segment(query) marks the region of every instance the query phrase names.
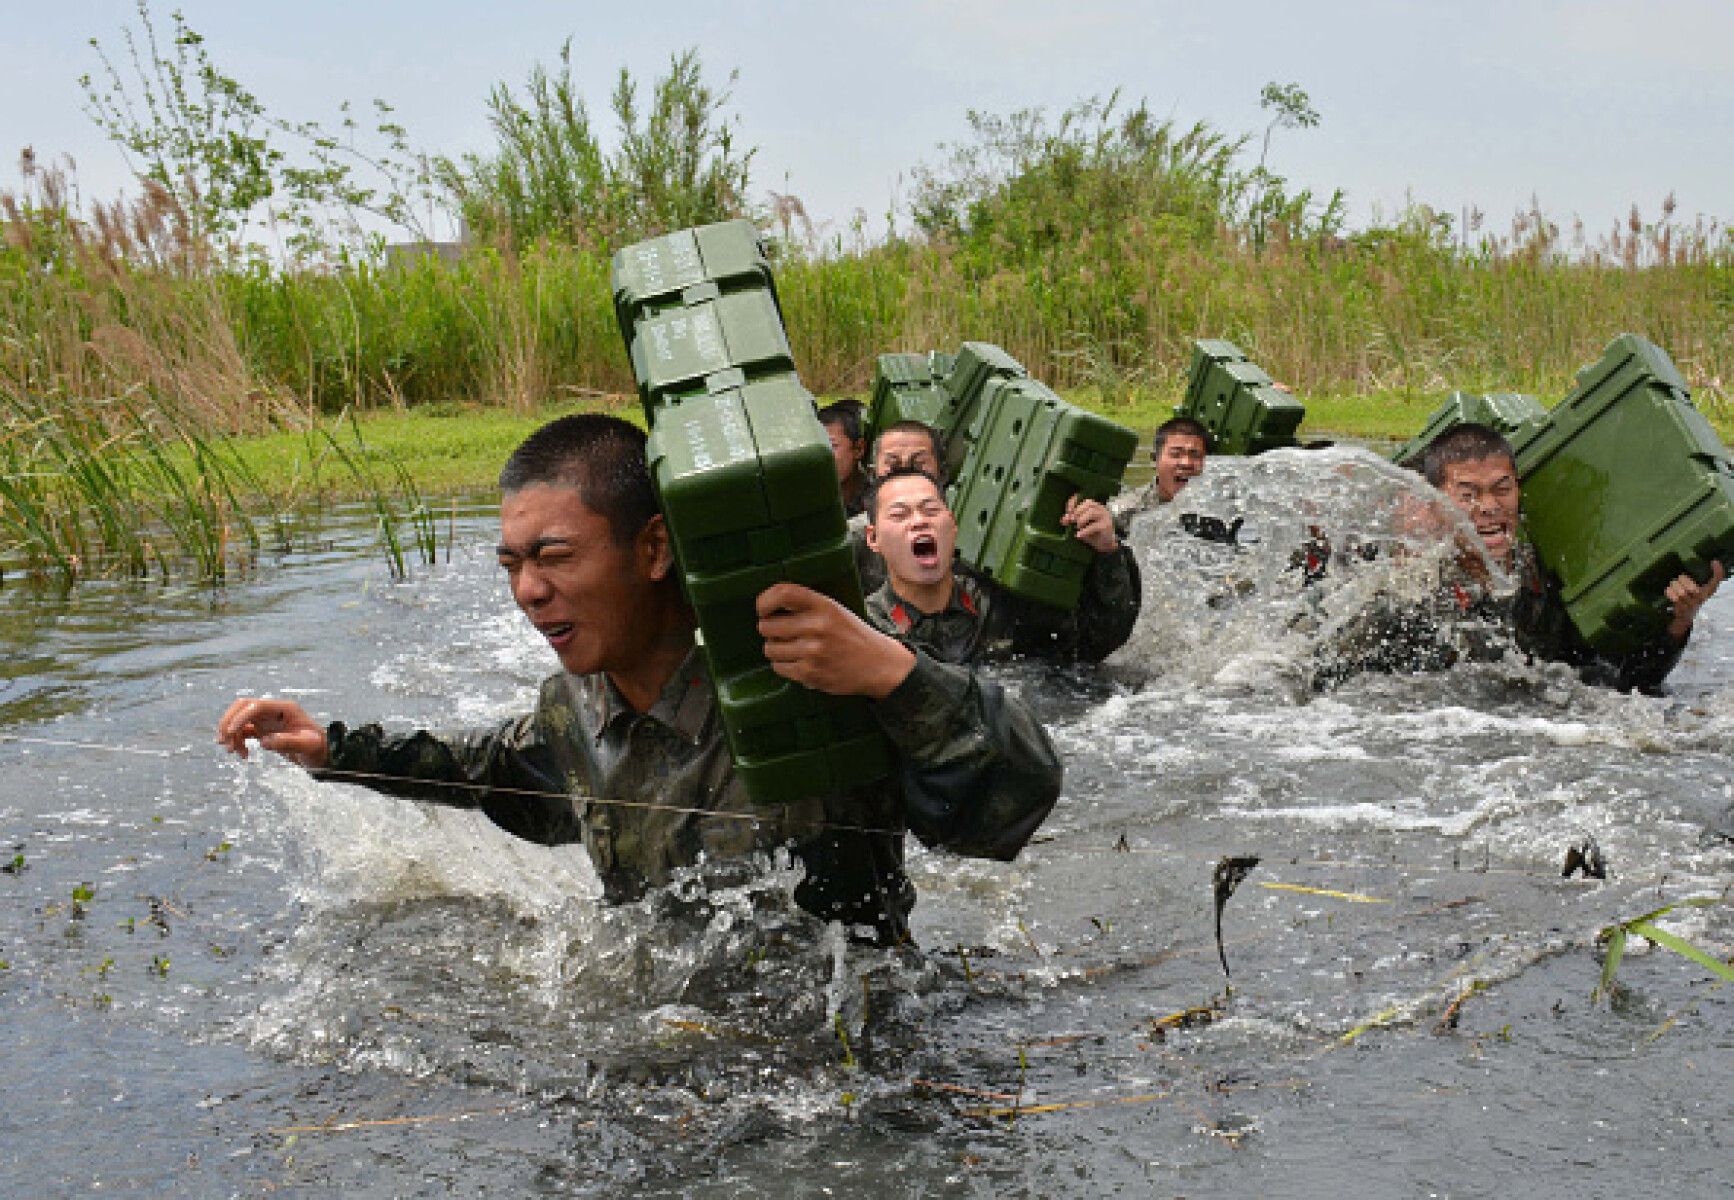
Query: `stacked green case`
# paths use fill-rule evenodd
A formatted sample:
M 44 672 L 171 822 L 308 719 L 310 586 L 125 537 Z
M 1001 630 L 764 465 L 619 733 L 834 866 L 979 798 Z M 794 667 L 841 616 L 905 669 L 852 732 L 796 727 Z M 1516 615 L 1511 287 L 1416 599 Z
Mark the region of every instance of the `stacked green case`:
M 1096 554 L 1060 521 L 1072 494 L 1104 502 L 1116 492 L 1139 439 L 1132 430 L 1068 404 L 997 347 L 967 343 L 950 377 L 955 423 L 951 431 L 951 451 L 962 456 L 947 498 L 958 525 L 958 556 L 1017 595 L 1062 609 L 1076 606 L 1081 596 L 1084 576 Z
M 997 345 L 980 342 L 964 342 L 961 347 L 945 380 L 948 402 L 944 412 L 944 424 L 940 430 L 945 439 L 947 477 L 954 481 L 958 479 L 971 443 L 972 429 L 979 421 L 985 396 L 990 384 L 1000 380 L 1028 378 L 1028 374 L 1023 365 Z
M 950 397 L 943 385 L 955 362 L 954 356 L 938 352 L 922 353 L 897 353 L 881 355 L 876 361 L 873 391 L 863 434 L 870 440 L 881 430 L 900 421 L 915 420 L 943 431 L 949 424 Z
M 1728 564 L 1734 548 L 1734 463 L 1704 417 L 1691 404 L 1687 385 L 1664 351 L 1638 336 L 1626 334 L 1614 339 L 1599 361 L 1579 371 L 1572 392 L 1552 411 L 1550 421 L 1514 442 L 1529 537 L 1544 565 L 1560 580 L 1566 609 L 1579 632 L 1601 652 L 1621 655 L 1654 643 L 1671 617 L 1663 588 L 1683 570 L 1706 579 L 1712 559 Z
M 1459 391 L 1452 394 L 1429 418 L 1422 431 L 1391 455 L 1392 462 L 1418 469 L 1426 448 L 1443 433 L 1458 424 L 1477 423 L 1490 427 L 1515 442 L 1527 437 L 1544 426 L 1549 420 L 1548 411 L 1535 396 L 1510 393 L 1484 395 Z
M 769 266 L 758 233 L 750 221 L 739 220 L 685 230 L 621 249 L 611 263 L 614 304 L 647 417 L 654 421 L 655 406 L 682 396 L 718 392 L 755 379 L 795 372 Z
M 826 696 L 775 675 L 765 658 L 755 610 L 756 597 L 774 582 L 796 582 L 832 596 L 858 614 L 863 607 L 830 447 L 812 398 L 793 371 L 769 273 L 750 223 L 736 222 L 673 234 L 620 252 L 613 262 L 616 306 L 651 426 L 646 452 L 686 594 L 692 604 L 736 771 L 756 801 L 771 805 L 873 782 L 891 771 L 891 752 L 864 698 Z
M 1304 416 L 1304 406 L 1294 396 L 1280 388 L 1233 343 L 1222 340 L 1196 340 L 1187 391 L 1175 414 L 1197 420 L 1210 432 L 1212 453 L 1247 456 L 1297 443 L 1294 434 Z

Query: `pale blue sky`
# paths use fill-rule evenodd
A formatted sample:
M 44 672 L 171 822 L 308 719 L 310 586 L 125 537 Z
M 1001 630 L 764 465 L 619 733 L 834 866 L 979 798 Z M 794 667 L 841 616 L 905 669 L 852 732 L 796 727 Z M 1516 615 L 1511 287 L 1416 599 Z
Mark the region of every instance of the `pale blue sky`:
M 1608 229 L 1636 201 L 1649 219 L 1672 190 L 1681 216 L 1734 217 L 1734 1 L 1716 0 L 1459 0 L 1454 4 L 1385 0 L 1193 2 L 970 0 L 894 0 L 850 6 L 785 2 L 558 3 L 546 0 L 255 3 L 179 0 L 219 62 L 281 116 L 334 122 L 338 100 L 390 99 L 420 146 L 447 153 L 487 147 L 484 97 L 497 80 L 519 84 L 535 61 L 552 63 L 562 39 L 573 37 L 575 68 L 598 115 L 620 65 L 648 77 L 684 46 L 698 45 L 713 80 L 739 69 L 733 105 L 746 139 L 760 147 L 754 187 L 796 193 L 816 218 L 843 225 L 858 207 L 878 226 L 916 162 L 938 160 L 937 144 L 963 136 L 967 109 L 1051 108 L 1119 87 L 1163 115 L 1242 133 L 1263 129 L 1257 94 L 1267 80 L 1299 82 L 1323 117 L 1318 130 L 1277 132 L 1270 165 L 1318 191 L 1344 187 L 1356 221 L 1401 207 L 1407 194 L 1452 211 L 1478 204 L 1501 229 L 1533 193 L 1556 220 L 1581 215 L 1594 233 Z M 30 144 L 43 154 L 72 153 L 86 197 L 112 197 L 128 183 L 120 160 L 80 110 L 79 73 L 96 68 L 90 35 L 117 49 L 133 0 L 0 1 L 8 11 L 0 57 L 0 156 Z M 174 4 L 156 4 L 160 29 Z M 17 177 L 0 167 L 0 187 Z

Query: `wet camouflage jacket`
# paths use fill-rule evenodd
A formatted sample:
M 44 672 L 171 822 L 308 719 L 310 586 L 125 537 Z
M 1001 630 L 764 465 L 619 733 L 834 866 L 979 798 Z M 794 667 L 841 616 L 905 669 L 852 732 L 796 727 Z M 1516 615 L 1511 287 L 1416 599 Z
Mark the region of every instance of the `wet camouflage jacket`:
M 1622 656 L 1605 655 L 1591 647 L 1572 623 L 1562 597 L 1560 584 L 1540 563 L 1530 545 L 1519 545 L 1519 588 L 1510 606 L 1510 619 L 1518 648 L 1533 657 L 1565 663 L 1575 668 L 1586 683 L 1627 691 L 1658 693 L 1663 682 L 1679 660 L 1689 639 L 1676 642 L 1663 629 L 1652 642 L 1637 652 Z
M 850 516 L 847 527 L 849 542 L 864 596 L 870 596 L 886 583 L 884 560 L 867 545 L 865 531 L 869 521 L 865 511 Z
M 544 682 L 534 712 L 487 728 L 451 734 L 385 735 L 378 725 L 328 727 L 328 769 L 315 774 L 417 799 L 480 810 L 508 832 L 547 845 L 583 841 L 611 903 L 631 900 L 697 861 L 741 860 L 789 844 L 807 868 L 795 900 L 822 918 L 870 928 L 882 942 L 904 941 L 915 896 L 903 869 L 903 830 L 911 831 L 927 845 L 974 857 L 1012 860 L 1052 808 L 1060 789 L 1061 765 L 1043 729 L 997 683 L 919 654 L 914 672 L 874 710 L 903 764 L 897 778 L 872 787 L 774 808 L 756 807 L 733 770 L 709 678 L 695 648 L 646 713 L 634 712 L 606 676 L 554 675 Z
M 1684 650 L 1685 642 L 1675 642 L 1664 633 L 1638 653 L 1617 657 L 1600 654 L 1583 639 L 1570 619 L 1557 582 L 1542 566 L 1530 546 L 1520 543 L 1515 570 L 1519 585 L 1510 597 L 1493 597 L 1485 589 L 1463 582 L 1444 583 L 1427 602 L 1379 604 L 1344 631 L 1321 655 L 1314 674 L 1315 687 L 1325 688 L 1364 671 L 1403 673 L 1446 669 L 1461 661 L 1497 661 L 1515 644 L 1517 650 L 1533 659 L 1562 662 L 1575 668 L 1587 684 L 1656 693 Z
M 1123 490 L 1109 500 L 1107 506 L 1122 540 L 1126 537 L 1133 519 L 1141 513 L 1156 509 L 1168 503 L 1160 498 L 1157 481 L 1152 479 L 1139 487 Z
M 1098 662 L 1127 641 L 1140 611 L 1141 581 L 1134 553 L 1124 543 L 1113 554 L 1095 556 L 1086 573 L 1080 602 L 1075 609 L 1064 610 L 1018 597 L 959 563 L 954 566 L 956 584 L 946 610 L 930 615 L 900 598 L 888 580 L 866 599 L 867 617 L 877 626 L 944 661 L 970 665 L 1027 655 L 1062 661 Z

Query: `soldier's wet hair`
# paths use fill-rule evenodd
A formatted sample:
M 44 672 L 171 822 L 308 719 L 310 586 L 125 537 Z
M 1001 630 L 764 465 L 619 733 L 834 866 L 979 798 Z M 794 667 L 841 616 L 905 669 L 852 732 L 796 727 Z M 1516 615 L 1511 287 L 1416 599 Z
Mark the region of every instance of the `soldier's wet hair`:
M 648 469 L 645 432 L 620 418 L 587 412 L 558 418 L 535 431 L 515 449 L 500 472 L 499 487 L 505 496 L 534 485 L 575 487 L 586 506 L 608 521 L 616 545 L 628 545 L 659 510 Z
M 929 424 L 913 419 L 903 419 L 877 431 L 875 435 L 875 445 L 868 461 L 870 465 L 876 461 L 878 440 L 892 433 L 912 433 L 924 435 L 929 441 L 937 473 L 932 475 L 943 490 L 946 482 L 944 476 L 945 454 L 944 438 L 938 430 Z
M 1158 426 L 1153 436 L 1152 447 L 1152 456 L 1159 456 L 1170 436 L 1177 434 L 1196 438 L 1203 442 L 1207 454 L 1213 452 L 1214 448 L 1209 431 L 1203 424 L 1194 418 L 1183 416 L 1176 416 Z
M 818 410 L 818 415 L 822 424 L 828 428 L 839 426 L 849 442 L 860 441 L 863 435 L 862 420 L 864 407 L 861 401 L 851 398 L 846 398 L 834 402 Z
M 1479 423 L 1467 422 L 1452 427 L 1428 445 L 1421 458 L 1421 470 L 1428 482 L 1435 487 L 1443 486 L 1446 468 L 1455 464 L 1495 458 L 1503 458 L 1514 463 L 1514 454 L 1508 439 L 1490 427 Z
M 933 484 L 942 501 L 945 500 L 943 483 L 933 473 L 914 466 L 899 466 L 891 470 L 884 477 L 873 480 L 865 495 L 863 511 L 867 514 L 870 523 L 877 522 L 877 507 L 880 491 L 886 485 L 896 480 L 912 477 L 919 477 L 927 480 Z

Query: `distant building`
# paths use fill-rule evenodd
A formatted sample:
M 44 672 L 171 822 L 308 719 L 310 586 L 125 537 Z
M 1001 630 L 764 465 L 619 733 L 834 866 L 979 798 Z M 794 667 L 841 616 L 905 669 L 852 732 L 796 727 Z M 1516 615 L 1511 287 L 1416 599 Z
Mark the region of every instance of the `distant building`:
M 392 243 L 385 245 L 385 264 L 389 267 L 409 267 L 428 257 L 438 258 L 446 266 L 456 265 L 466 253 L 469 243 L 462 241 L 442 241 L 421 240 L 410 242 Z

